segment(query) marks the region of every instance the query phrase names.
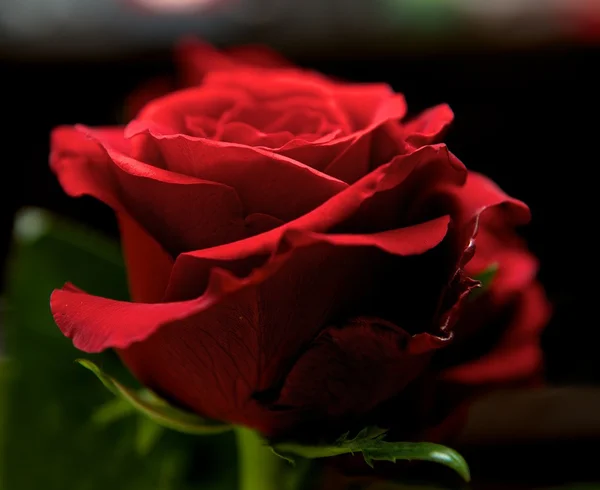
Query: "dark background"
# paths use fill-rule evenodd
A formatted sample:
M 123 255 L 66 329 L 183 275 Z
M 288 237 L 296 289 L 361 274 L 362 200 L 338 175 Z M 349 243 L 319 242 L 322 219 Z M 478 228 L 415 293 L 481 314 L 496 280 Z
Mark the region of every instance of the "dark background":
M 387 49 L 338 50 L 290 50 L 285 53 L 295 62 L 339 77 L 360 81 L 385 81 L 405 94 L 412 112 L 444 101 L 450 104 L 457 118 L 446 140 L 450 148 L 471 169 L 485 172 L 510 194 L 527 202 L 533 211 L 533 222 L 522 230 L 541 263 L 540 276 L 555 307 L 554 317 L 544 336 L 548 379 L 555 384 L 600 383 L 599 329 L 598 244 L 597 237 L 600 185 L 597 175 L 600 120 L 600 45 L 553 42 L 538 45 L 416 51 Z M 84 222 L 117 236 L 111 211 L 103 205 L 88 198 L 74 200 L 65 196 L 48 168 L 49 131 L 58 124 L 108 125 L 122 122 L 124 100 L 138 85 L 152 77 L 174 71 L 169 48 L 165 47 L 97 57 L 0 56 L 2 113 L 0 193 L 0 273 L 3 277 L 15 211 L 24 206 L 40 206 Z M 599 434 L 590 434 L 589 440 L 559 447 L 546 444 L 510 449 L 514 464 L 507 465 L 507 473 L 530 472 L 550 480 L 597 477 L 595 449 Z M 476 451 L 468 458 L 480 460 L 480 467 L 485 469 L 488 453 Z M 503 457 L 503 448 L 490 449 L 499 453 L 493 460 Z

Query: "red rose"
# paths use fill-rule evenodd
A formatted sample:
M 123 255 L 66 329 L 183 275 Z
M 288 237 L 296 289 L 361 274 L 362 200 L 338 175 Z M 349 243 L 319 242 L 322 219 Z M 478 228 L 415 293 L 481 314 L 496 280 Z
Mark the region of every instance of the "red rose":
M 385 408 L 385 421 L 393 427 L 390 436 L 396 439 L 424 439 L 432 441 L 449 442 L 460 434 L 472 403 L 480 396 L 494 389 L 514 387 L 532 387 L 540 384 L 543 379 L 543 355 L 540 343 L 541 332 L 548 322 L 552 309 L 540 283 L 536 280 L 538 262 L 515 232 L 514 225 L 497 206 L 484 212 L 478 222 L 475 253 L 464 269 L 469 277 L 486 277 L 485 289 L 477 290 L 462 304 L 461 312 L 454 326 L 452 342 L 435 353 L 425 373 Z M 457 199 L 467 201 L 478 189 L 491 184 L 484 176 L 471 172 L 465 185 L 459 189 Z M 396 421 L 408 418 L 413 424 L 408 427 Z
M 272 68 L 281 69 L 294 67 L 288 61 L 277 53 L 263 46 L 245 46 L 230 48 L 225 52 L 220 52 L 210 45 L 191 38 L 178 44 L 175 51 L 175 61 L 178 73 L 176 78 L 168 77 L 161 77 L 150 80 L 133 92 L 128 99 L 126 105 L 127 112 L 132 119 L 150 100 L 164 95 L 179 88 L 190 87 L 200 85 L 208 72 L 227 71 L 256 67 L 265 69 Z
M 466 266 L 466 273 L 474 278 L 492 270 L 489 286 L 466 304 L 460 319 L 455 326 L 455 342 L 438 358 L 443 369 L 441 379 L 455 390 L 461 385 L 468 392 L 488 389 L 499 384 L 528 384 L 535 382 L 541 372 L 543 358 L 540 342 L 540 334 L 549 319 L 551 308 L 540 283 L 536 280 L 538 261 L 527 249 L 525 244 L 514 232 L 513 228 L 497 210 L 489 210 L 482 218 L 478 235 L 476 252 L 473 258 Z M 464 188 L 467 193 L 471 186 L 477 186 L 481 176 L 472 174 Z
M 434 143 L 453 117 L 447 106 L 436 107 L 406 122 L 404 99 L 384 85 L 363 85 L 334 82 L 322 76 L 290 68 L 235 67 L 228 69 L 205 67 L 200 85 L 153 100 L 125 128 L 59 128 L 53 133 L 51 164 L 69 195 L 91 194 L 114 208 L 120 223 L 133 304 L 91 296 L 70 285 L 53 293 L 50 305 L 59 328 L 87 353 L 115 347 L 126 364 L 144 384 L 174 402 L 209 417 L 250 426 L 269 434 L 281 433 L 309 421 L 343 422 L 366 414 L 399 393 L 426 370 L 434 353 L 452 343 L 453 328 L 468 292 L 477 284 L 462 271 L 472 254 L 476 224 L 483 212 L 492 208 L 510 225 L 528 221 L 527 206 L 510 198 L 483 177 L 467 180 L 467 170 L 443 145 Z

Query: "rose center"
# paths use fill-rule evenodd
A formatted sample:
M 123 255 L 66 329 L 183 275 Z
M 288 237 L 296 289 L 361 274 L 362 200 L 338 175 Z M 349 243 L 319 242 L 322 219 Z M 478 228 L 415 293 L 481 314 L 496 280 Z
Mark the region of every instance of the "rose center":
M 184 130 L 188 135 L 220 141 L 272 148 L 280 147 L 293 140 L 311 142 L 333 133 L 337 135 L 345 132 L 345 125 L 318 100 L 300 97 L 299 100 L 263 101 L 251 100 L 233 101 L 217 114 L 208 112 L 183 115 Z

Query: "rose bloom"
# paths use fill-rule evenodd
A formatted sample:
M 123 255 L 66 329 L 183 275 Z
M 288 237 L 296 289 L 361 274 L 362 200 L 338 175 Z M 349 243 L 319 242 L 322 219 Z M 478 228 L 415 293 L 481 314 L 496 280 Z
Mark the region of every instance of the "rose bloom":
M 179 53 L 181 89 L 142 103 L 166 89 L 165 82 L 145 90 L 130 101 L 142 107 L 125 127 L 91 128 L 81 126 L 56 128 L 52 136 L 51 166 L 70 196 L 92 195 L 112 207 L 118 219 L 133 302 L 122 302 L 90 295 L 69 284 L 52 294 L 51 305 L 56 324 L 78 349 L 92 353 L 112 348 L 142 383 L 175 404 L 207 417 L 252 427 L 271 437 L 290 433 L 309 426 L 341 430 L 368 419 L 392 401 L 427 392 L 455 394 L 530 378 L 541 370 L 539 333 L 548 316 L 548 305 L 535 279 L 536 263 L 512 230 L 529 219 L 528 207 L 504 193 L 486 177 L 469 171 L 439 140 L 454 116 L 445 104 L 407 120 L 405 99 L 385 84 L 351 84 L 296 68 L 267 51 L 247 48 L 222 54 L 203 44 L 187 43 Z M 498 270 L 488 287 L 476 296 L 469 294 L 480 285 L 474 278 L 494 265 Z M 395 424 L 416 429 L 416 419 L 396 417 Z M 420 414 L 424 432 L 430 422 Z

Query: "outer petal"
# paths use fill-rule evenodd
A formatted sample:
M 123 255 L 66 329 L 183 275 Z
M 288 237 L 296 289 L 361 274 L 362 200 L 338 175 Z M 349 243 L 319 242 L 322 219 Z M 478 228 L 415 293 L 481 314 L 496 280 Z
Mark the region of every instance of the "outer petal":
M 477 236 L 477 243 L 476 252 L 472 260 L 466 266 L 466 272 L 473 276 L 481 273 L 491 266 L 496 266 L 497 269 L 487 294 L 493 296 L 492 301 L 495 305 L 501 305 L 515 294 L 526 288 L 533 282 L 538 271 L 538 260 L 527 248 L 525 243 L 515 234 L 511 227 L 505 226 L 502 231 L 496 232 L 487 224 L 490 220 L 502 222 L 502 216 L 490 209 L 483 217 L 480 230 Z
M 370 253 L 376 249 L 392 255 L 420 254 L 436 246 L 446 234 L 448 218 L 443 217 L 436 220 L 411 227 L 372 235 L 325 235 L 289 230 L 282 237 L 276 252 L 264 266 L 255 270 L 247 278 L 238 278 L 219 268 L 212 268 L 205 294 L 193 300 L 153 304 L 133 304 L 94 297 L 70 288 L 54 291 L 52 301 L 52 307 L 57 323 L 66 335 L 74 339 L 75 346 L 86 352 L 96 352 L 112 347 L 123 348 L 147 338 L 165 323 L 188 317 L 211 308 L 225 298 L 236 292 L 257 286 L 273 276 L 282 268 L 295 268 L 308 257 L 326 263 L 325 257 L 319 257 L 315 251 L 327 251 L 329 255 L 352 253 L 363 253 L 365 246 Z M 110 312 L 111 307 L 124 314 L 128 308 L 138 319 L 134 321 L 128 315 L 116 323 Z M 324 270 L 316 268 L 314 273 L 320 275 Z M 349 269 L 345 272 L 354 275 L 353 271 Z M 289 279 L 295 280 L 291 273 Z M 152 312 L 149 317 L 145 312 Z M 89 302 L 89 310 L 85 302 Z
M 66 192 L 72 196 L 91 195 L 101 200 L 119 212 L 125 212 L 144 228 L 167 250 L 174 255 L 182 251 L 205 247 L 243 238 L 246 234 L 242 206 L 236 193 L 232 188 L 222 184 L 203 180 L 174 173 L 142 163 L 127 156 L 128 142 L 122 136 L 122 130 L 116 129 L 91 131 L 68 128 L 59 128 L 53 132 L 52 143 L 51 165 Z
M 477 385 L 486 388 L 501 383 L 507 384 L 519 380 L 526 380 L 539 373 L 542 367 L 543 355 L 540 343 L 540 333 L 549 320 L 551 309 L 548 301 L 540 284 L 534 283 L 518 295 L 512 306 L 512 314 L 506 319 L 507 323 L 504 327 L 504 331 L 491 350 L 484 355 L 469 362 L 462 363 L 445 371 L 442 375 L 442 379 L 447 382 L 473 386 Z
M 421 113 L 413 119 L 403 124 L 403 130 L 405 137 L 410 144 L 417 147 L 438 142 L 452 122 L 454 118 L 453 110 L 446 104 L 442 104 L 428 109 Z
M 426 189 L 435 196 L 436 189 L 446 190 L 450 185 L 461 186 L 466 176 L 466 171 L 460 162 L 450 158 L 445 145 L 423 147 L 412 154 L 398 157 L 388 164 L 377 169 L 350 187 L 339 193 L 314 210 L 297 219 L 269 232 L 248 239 L 218 247 L 186 253 L 179 256 L 174 268 L 166 298 L 171 301 L 183 298 L 190 298 L 201 294 L 206 286 L 210 269 L 215 266 L 226 267 L 237 275 L 246 275 L 274 251 L 286 230 L 293 229 L 313 232 L 368 233 L 384 231 L 424 221 L 415 213 L 406 220 L 404 215 L 414 210 L 413 201 Z
M 460 188 L 451 188 L 449 194 L 453 199 L 454 209 L 457 217 L 457 221 L 461 223 L 468 223 L 474 220 L 478 221 L 483 212 L 495 206 L 500 206 L 505 216 L 506 222 L 513 226 L 527 223 L 530 218 L 530 212 L 528 208 L 522 201 L 512 198 L 505 193 L 493 182 L 481 174 L 474 172 L 469 172 L 466 185 Z
M 263 266 L 242 280 L 220 269 L 213 269 L 206 292 L 194 300 L 156 304 L 133 304 L 99 298 L 67 288 L 53 293 L 51 304 L 55 320 L 65 335 L 73 339 L 75 346 L 84 351 L 94 352 L 111 347 L 120 348 L 125 361 L 141 380 L 152 388 L 203 414 L 262 427 L 264 422 L 247 419 L 251 416 L 245 409 L 256 393 L 270 389 L 284 372 L 296 353 L 307 344 L 330 318 L 348 314 L 370 299 L 364 293 L 380 282 L 387 269 L 386 260 L 398 255 L 419 254 L 439 243 L 446 234 L 448 217 L 417 226 L 369 236 L 319 235 L 290 230 L 282 239 L 276 254 Z

